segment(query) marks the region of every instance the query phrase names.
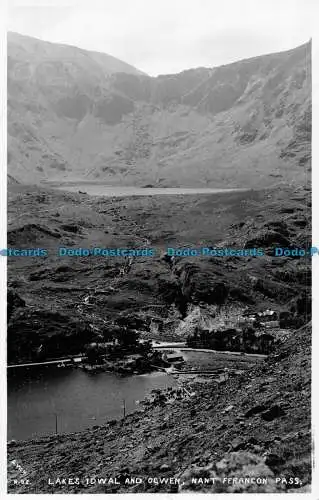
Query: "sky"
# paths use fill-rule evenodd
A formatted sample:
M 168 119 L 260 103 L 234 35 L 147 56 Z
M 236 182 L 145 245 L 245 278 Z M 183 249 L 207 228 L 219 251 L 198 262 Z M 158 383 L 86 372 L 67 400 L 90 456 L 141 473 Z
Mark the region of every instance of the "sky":
M 319 18 L 319 0 L 8 0 L 7 29 L 12 31 L 53 42 L 58 42 L 107 53 L 128 63 L 153 76 L 178 72 L 199 66 L 212 67 L 255 56 L 290 49 L 308 41 L 316 31 L 315 20 Z

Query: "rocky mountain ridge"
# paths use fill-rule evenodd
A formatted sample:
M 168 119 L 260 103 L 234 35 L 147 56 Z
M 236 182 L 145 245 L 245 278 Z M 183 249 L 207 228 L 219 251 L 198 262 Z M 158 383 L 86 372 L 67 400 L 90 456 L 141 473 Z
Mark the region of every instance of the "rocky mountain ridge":
M 150 77 L 130 66 L 109 56 L 71 47 L 49 43 L 15 34 L 8 35 L 8 172 L 16 180 L 22 182 L 85 180 L 125 185 L 188 186 L 242 186 L 268 186 L 279 182 L 304 180 L 310 168 L 311 112 L 311 47 L 309 43 L 288 51 L 249 59 L 215 68 L 200 68 L 188 70 L 178 74 Z

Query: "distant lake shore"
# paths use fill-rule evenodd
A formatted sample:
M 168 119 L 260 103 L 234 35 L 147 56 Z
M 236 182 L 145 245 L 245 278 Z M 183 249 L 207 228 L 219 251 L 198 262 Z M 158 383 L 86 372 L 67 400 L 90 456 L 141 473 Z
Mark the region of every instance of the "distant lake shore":
M 243 188 L 220 188 L 180 187 L 156 187 L 116 186 L 111 186 L 107 184 L 92 182 L 93 181 L 65 182 L 52 181 L 50 182 L 43 183 L 43 185 L 60 190 L 65 191 L 78 192 L 85 194 L 96 196 L 118 197 L 127 196 L 140 196 L 163 195 L 182 195 L 205 194 L 223 193 L 232 192 L 243 192 L 248 191 L 251 189 Z

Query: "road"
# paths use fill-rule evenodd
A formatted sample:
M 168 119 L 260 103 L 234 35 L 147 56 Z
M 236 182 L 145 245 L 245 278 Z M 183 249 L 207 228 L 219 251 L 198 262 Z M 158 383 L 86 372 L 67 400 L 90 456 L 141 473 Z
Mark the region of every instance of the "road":
M 204 353 L 220 354 L 235 355 L 243 357 L 258 358 L 262 359 L 267 358 L 267 355 L 251 353 L 236 352 L 230 351 L 219 351 L 210 349 L 198 348 L 190 348 L 186 346 L 186 343 L 182 342 L 166 342 L 160 343 L 152 342 L 152 348 L 160 350 L 169 350 L 173 349 L 181 351 L 206 352 Z
M 61 362 L 66 363 L 71 361 L 71 357 L 67 358 L 62 358 L 54 360 L 48 361 L 39 362 L 31 363 L 26 363 L 11 365 L 7 365 L 7 368 L 17 368 L 24 367 L 41 366 L 58 364 L 63 363 Z M 76 358 L 84 356 L 81 354 L 78 355 L 72 355 L 72 358 Z
M 258 354 L 227 351 L 218 351 L 209 349 L 197 348 L 191 348 L 187 347 L 185 342 L 165 342 L 157 343 L 156 341 L 152 341 L 152 347 L 156 350 L 163 350 L 161 351 L 170 350 L 187 351 L 198 352 L 202 352 L 214 354 L 218 354 L 235 355 L 243 357 L 258 358 L 262 359 L 267 358 L 267 355 Z M 67 358 L 64 357 L 59 359 L 48 361 L 39 362 L 33 363 L 27 363 L 11 365 L 8 365 L 7 368 L 14 368 L 25 367 L 40 366 L 51 365 L 70 362 L 71 361 L 71 357 Z M 72 358 L 83 357 L 82 353 L 77 355 L 72 355 Z

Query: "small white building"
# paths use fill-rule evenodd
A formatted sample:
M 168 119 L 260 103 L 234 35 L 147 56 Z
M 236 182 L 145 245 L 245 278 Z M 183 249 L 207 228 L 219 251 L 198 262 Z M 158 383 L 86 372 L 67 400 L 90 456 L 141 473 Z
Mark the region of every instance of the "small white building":
M 82 357 L 75 357 L 74 359 L 73 357 L 73 362 L 77 363 L 81 363 L 82 361 Z

